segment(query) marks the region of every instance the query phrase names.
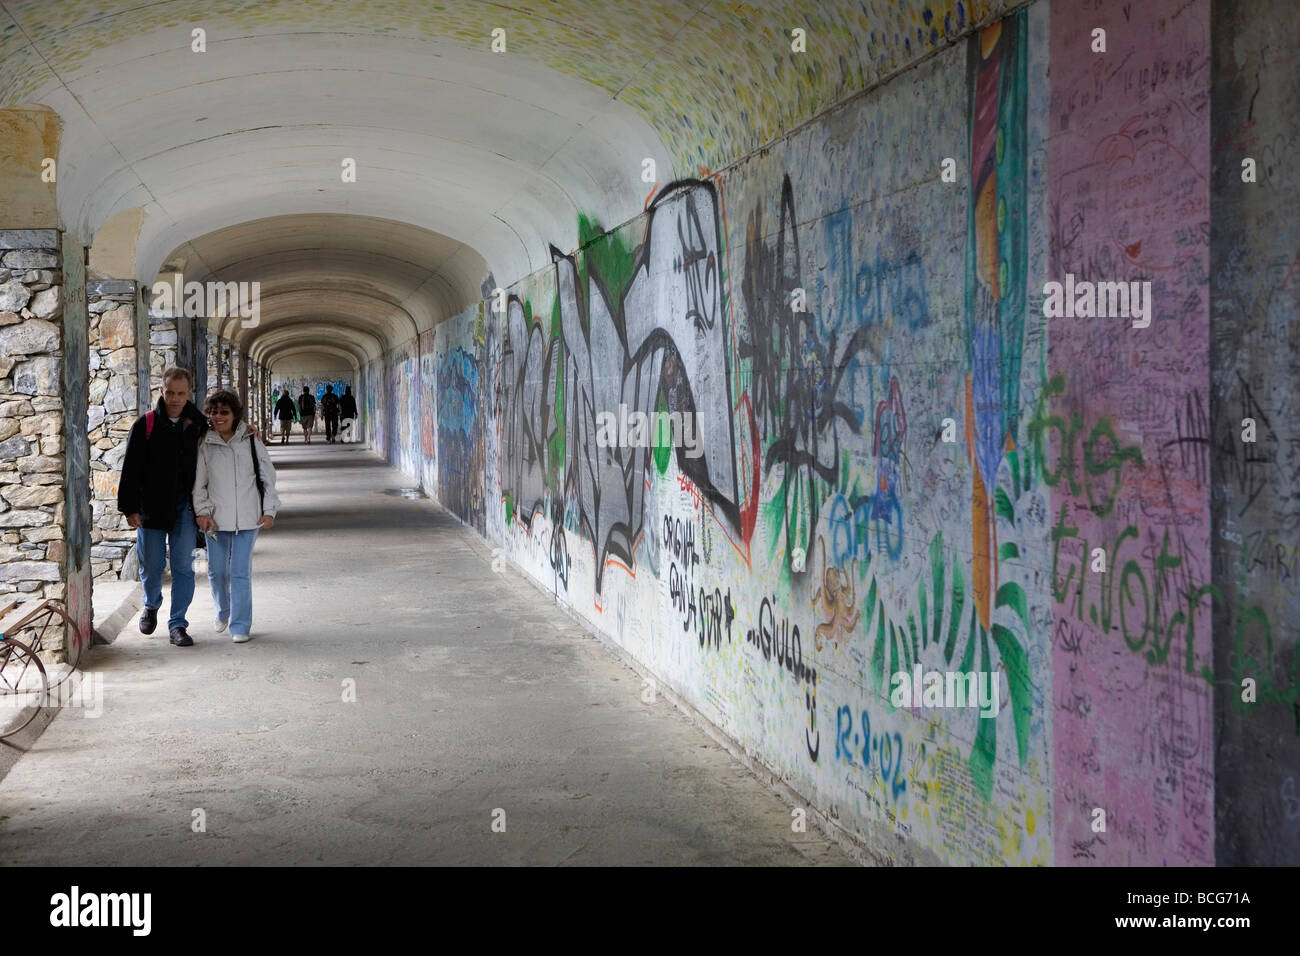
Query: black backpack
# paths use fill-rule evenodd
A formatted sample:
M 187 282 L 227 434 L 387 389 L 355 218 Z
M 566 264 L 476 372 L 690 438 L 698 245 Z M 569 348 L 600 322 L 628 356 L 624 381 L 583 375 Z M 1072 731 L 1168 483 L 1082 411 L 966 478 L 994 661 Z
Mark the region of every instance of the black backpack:
M 316 408 L 315 398 L 309 393 L 304 393 L 300 399 L 300 413 L 304 416 L 314 416 Z

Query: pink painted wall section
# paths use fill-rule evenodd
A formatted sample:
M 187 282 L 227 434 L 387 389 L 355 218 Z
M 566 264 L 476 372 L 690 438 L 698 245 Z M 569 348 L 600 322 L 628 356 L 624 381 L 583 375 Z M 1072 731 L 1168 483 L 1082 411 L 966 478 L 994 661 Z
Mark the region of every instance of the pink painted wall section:
M 1210 581 L 1207 429 L 1209 413 L 1209 0 L 1174 5 L 1090 0 L 1052 5 L 1050 141 L 1051 280 L 1150 281 L 1153 304 L 1151 327 L 1138 329 L 1126 318 L 1054 318 L 1049 321 L 1049 379 L 1030 432 L 1042 445 L 1052 492 L 1053 675 L 1055 768 L 1055 860 L 1058 865 L 1209 864 L 1215 862 L 1210 607 L 1196 592 Z M 1106 53 L 1092 50 L 1096 28 L 1106 30 Z M 1106 572 L 1092 570 L 1097 547 L 1104 549 Z M 1096 830 L 1097 810 L 1105 810 L 1105 833 Z

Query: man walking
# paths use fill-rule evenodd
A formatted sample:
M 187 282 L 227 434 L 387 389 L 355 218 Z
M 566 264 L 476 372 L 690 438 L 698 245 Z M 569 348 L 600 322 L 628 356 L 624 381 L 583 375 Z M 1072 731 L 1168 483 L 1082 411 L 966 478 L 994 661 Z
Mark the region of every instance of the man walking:
M 304 385 L 302 393 L 299 397 L 298 404 L 298 410 L 305 437 L 305 443 L 310 443 L 314 424 L 316 409 L 316 402 L 307 385 Z
M 345 392 L 340 401 L 340 417 L 342 422 L 348 422 L 346 440 L 350 442 L 355 440 L 356 426 L 356 421 L 358 413 L 356 401 L 349 384 L 345 388 Z
M 275 406 L 275 413 L 280 425 L 281 444 L 288 444 L 292 424 L 296 417 L 296 410 L 294 402 L 290 395 L 289 389 L 286 387 Z
M 196 545 L 196 525 L 191 502 L 199 440 L 208 428 L 206 419 L 192 402 L 192 375 L 187 369 L 172 367 L 165 370 L 156 409 L 137 419 L 130 431 L 119 484 L 118 507 L 130 527 L 137 530 L 137 548 L 146 604 L 139 620 L 141 633 L 150 634 L 156 629 L 157 611 L 162 603 L 161 582 L 168 552 L 171 560 L 171 603 L 168 624 L 172 646 L 192 646 L 186 615 L 194 593 L 193 552 Z
M 332 384 L 326 384 L 325 393 L 321 401 L 321 411 L 324 418 L 326 439 L 327 443 L 334 443 L 337 436 L 339 423 L 339 398 L 333 392 Z

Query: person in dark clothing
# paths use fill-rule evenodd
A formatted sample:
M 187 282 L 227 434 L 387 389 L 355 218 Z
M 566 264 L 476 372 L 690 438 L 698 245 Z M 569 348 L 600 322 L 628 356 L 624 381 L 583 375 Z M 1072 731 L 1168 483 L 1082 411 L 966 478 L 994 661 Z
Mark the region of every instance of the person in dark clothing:
M 340 418 L 351 418 L 355 419 L 357 416 L 357 406 L 355 398 L 352 393 L 351 386 L 345 386 L 345 393 L 340 400 Z
M 140 632 L 151 635 L 157 624 L 157 611 L 162 603 L 161 583 L 166 557 L 170 551 L 172 577 L 169 628 L 171 645 L 192 646 L 186 615 L 194 593 L 193 552 L 196 545 L 196 525 L 191 502 L 199 441 L 208 428 L 207 420 L 192 401 L 192 374 L 187 370 L 173 366 L 166 370 L 155 410 L 137 419 L 130 431 L 119 484 L 118 507 L 130 527 L 137 529 L 137 549 L 146 605 L 139 620 Z
M 288 388 L 284 388 L 282 395 L 275 405 L 275 414 L 280 423 L 281 444 L 288 444 L 292 424 L 297 416 L 296 408 Z
M 308 385 L 303 385 L 303 391 L 298 400 L 298 410 L 305 437 L 305 443 L 310 443 L 314 425 L 316 410 L 316 398 L 310 393 Z
M 352 393 L 351 386 L 345 386 L 345 392 L 340 401 L 340 423 L 343 429 L 342 436 L 343 440 L 350 442 L 355 440 L 355 429 L 358 412 L 355 398 Z
M 324 419 L 326 439 L 327 443 L 334 443 L 338 431 L 340 406 L 338 397 L 333 392 L 333 386 L 328 383 L 325 387 L 325 393 L 320 402 L 321 413 Z

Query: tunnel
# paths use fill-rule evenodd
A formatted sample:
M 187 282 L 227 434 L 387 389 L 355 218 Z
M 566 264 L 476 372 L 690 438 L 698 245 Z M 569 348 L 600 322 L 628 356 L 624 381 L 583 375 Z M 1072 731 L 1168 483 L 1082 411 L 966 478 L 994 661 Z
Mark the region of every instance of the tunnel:
M 1300 864 L 1300 383 L 1299 12 L 1291 1 L 882 0 L 495 4 L 30 0 L 0 6 L 0 605 L 10 617 L 54 607 L 53 624 L 10 629 L 49 680 L 82 693 L 0 713 L 24 729 L 0 740 L 0 860 L 18 865 L 838 865 L 930 867 L 1264 867 Z M 142 631 L 141 538 L 119 506 L 132 429 L 161 404 L 171 368 L 183 369 L 195 404 L 233 391 L 274 465 L 280 509 L 255 542 L 252 639 L 238 644 L 214 625 L 206 558 L 197 558 L 188 647 Z M 356 398 L 344 439 L 324 433 L 326 394 Z M 302 394 L 323 410 L 304 431 Z

